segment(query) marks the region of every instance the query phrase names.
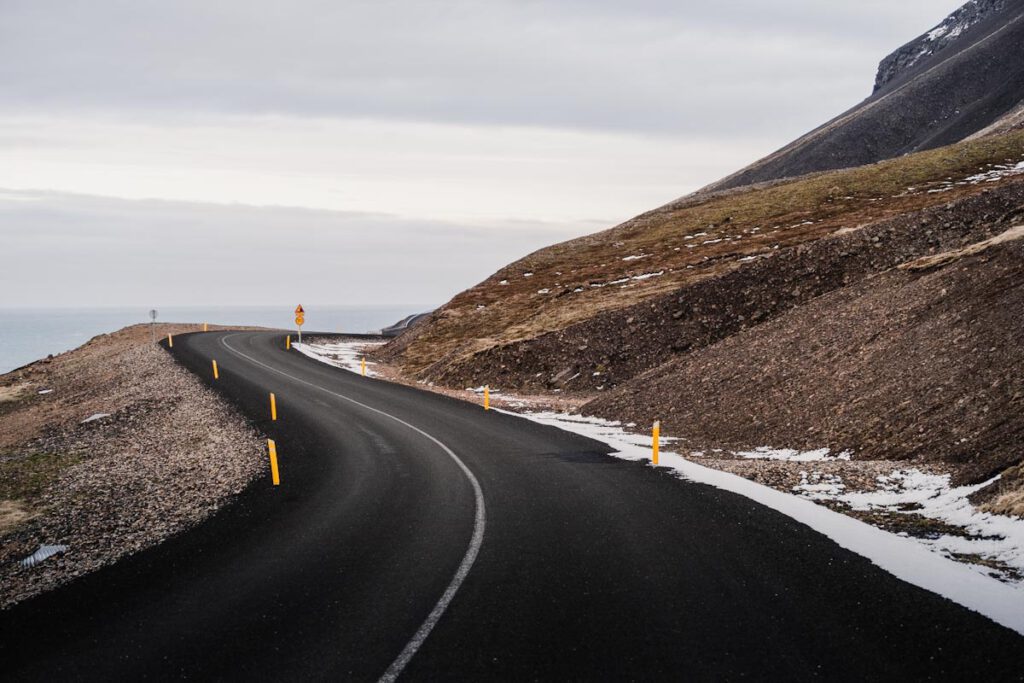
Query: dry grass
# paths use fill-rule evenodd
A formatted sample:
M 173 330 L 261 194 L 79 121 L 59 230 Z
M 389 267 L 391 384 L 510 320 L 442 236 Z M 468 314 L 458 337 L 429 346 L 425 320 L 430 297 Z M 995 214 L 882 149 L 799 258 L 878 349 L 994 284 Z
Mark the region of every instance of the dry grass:
M 16 528 L 22 524 L 30 520 L 35 516 L 22 501 L 14 500 L 0 500 L 0 535 Z
M 1003 494 L 983 507 L 988 511 L 998 514 L 1014 516 L 1024 518 L 1024 486 L 1016 491 Z
M 0 534 L 5 533 L 36 517 L 41 511 L 39 500 L 46 488 L 53 483 L 64 469 L 78 463 L 80 458 L 74 456 L 43 453 L 29 453 L 27 454 L 9 454 L 0 458 Z
M 27 383 L 20 383 L 7 386 L 0 386 L 0 403 L 12 403 L 21 400 L 27 393 L 29 386 Z
M 898 266 L 900 269 L 917 272 L 943 267 L 959 260 L 985 251 L 992 246 L 1005 242 L 1024 238 L 1024 226 L 1016 226 L 993 238 L 972 244 L 964 248 L 923 257 Z
M 27 453 L 29 454 L 7 455 L 0 460 L 0 499 L 35 499 L 54 480 L 63 469 L 77 463 L 81 459 L 75 456 L 44 453 Z
M 1003 472 L 999 485 L 999 493 L 990 500 L 982 505 L 982 509 L 992 513 L 1014 516 L 1024 518 L 1024 462 L 1010 468 Z
M 1024 130 L 1005 135 L 976 140 L 858 168 L 818 174 L 772 185 L 682 199 L 637 217 L 615 228 L 540 250 L 504 268 L 480 284 L 458 295 L 399 346 L 403 369 L 418 374 L 440 359 L 467 356 L 495 345 L 530 338 L 586 320 L 603 311 L 623 308 L 698 281 L 722 275 L 774 250 L 792 246 L 982 192 L 997 183 L 957 185 L 953 183 L 1000 164 L 1024 159 Z

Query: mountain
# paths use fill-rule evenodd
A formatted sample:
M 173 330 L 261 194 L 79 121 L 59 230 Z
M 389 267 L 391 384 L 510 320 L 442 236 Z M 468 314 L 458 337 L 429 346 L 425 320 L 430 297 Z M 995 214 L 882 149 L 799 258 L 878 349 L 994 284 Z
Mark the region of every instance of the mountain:
M 858 105 L 765 158 L 705 189 L 718 190 L 827 170 L 857 166 L 958 142 L 992 126 L 1001 131 L 1024 122 L 1024 0 L 972 0 L 950 15 L 942 23 L 893 52 L 880 63 L 872 95 Z
M 1024 219 L 1024 130 L 1012 107 L 971 127 L 964 140 L 865 164 L 688 195 L 613 228 L 531 253 L 460 294 L 380 351 L 416 380 L 456 388 L 484 385 L 525 393 L 556 394 L 591 415 L 643 424 L 660 418 L 665 433 L 730 448 L 780 447 L 849 450 L 855 459 L 943 461 L 961 482 L 978 482 L 1020 464 L 1019 438 L 1024 432 L 1024 370 L 1015 340 L 1024 334 L 1024 273 L 1020 268 Z M 914 92 L 927 99 L 937 71 L 954 80 L 970 78 L 977 102 L 996 102 L 1013 90 L 999 77 L 986 81 L 977 75 L 971 53 L 998 42 L 1019 29 L 1017 2 L 971 3 L 938 28 L 883 61 L 874 108 L 885 108 L 887 96 L 904 103 L 889 115 L 892 130 L 913 131 L 929 102 L 913 103 Z M 1019 73 L 1024 56 L 1010 51 L 998 74 Z M 857 122 L 818 135 L 838 143 Z M 851 159 L 863 149 L 859 143 L 844 151 Z

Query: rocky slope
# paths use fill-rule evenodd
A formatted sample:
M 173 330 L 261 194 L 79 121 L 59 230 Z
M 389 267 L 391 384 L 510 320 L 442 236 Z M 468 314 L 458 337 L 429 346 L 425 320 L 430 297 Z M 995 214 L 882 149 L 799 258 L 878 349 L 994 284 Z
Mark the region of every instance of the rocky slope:
M 266 467 L 262 444 L 254 431 L 235 411 L 150 340 L 149 326 L 139 325 L 108 335 L 101 335 L 81 347 L 0 376 L 0 598 L 0 608 L 63 583 L 197 524 L 223 505 Z M 43 545 L 68 545 L 67 551 L 32 568 L 17 563 Z M 159 334 L 195 331 L 197 326 L 159 325 Z
M 985 238 L 1006 227 L 1020 207 L 1016 169 L 983 176 L 998 167 L 1011 167 L 1024 157 L 1024 133 L 1012 133 L 860 168 L 762 187 L 682 200 L 640 216 L 613 229 L 543 249 L 512 264 L 458 296 L 386 348 L 385 355 L 422 379 L 453 384 L 480 383 L 488 377 L 518 387 L 549 388 L 554 381 L 570 389 L 612 386 L 680 352 L 709 343 L 764 320 L 825 291 L 910 258 Z M 555 376 L 574 366 L 559 359 L 557 354 L 581 360 L 575 385 Z M 666 325 L 676 336 L 670 344 L 654 331 Z M 600 340 L 607 335 L 615 353 Z
M 999 250 L 964 259 L 964 266 L 945 266 L 926 276 L 903 266 L 971 247 L 1024 223 L 1024 132 L 1012 132 L 858 168 L 681 200 L 608 231 L 537 251 L 456 297 L 419 327 L 387 346 L 381 355 L 421 380 L 458 388 L 483 385 L 534 393 L 552 392 L 589 401 L 585 410 L 603 417 L 635 421 L 664 420 L 667 433 L 726 447 L 832 448 L 852 451 L 855 458 L 894 460 L 939 459 L 953 467 L 961 481 L 977 481 L 1015 462 L 1014 438 L 1023 424 L 1013 408 L 1018 366 L 1005 354 L 1022 311 L 1011 284 L 1017 273 L 1009 256 L 989 264 Z M 958 275 L 956 279 L 924 292 L 911 285 Z M 911 324 L 924 314 L 940 316 L 939 322 Z M 967 325 L 971 334 L 962 340 L 955 325 Z M 830 394 L 823 385 L 830 377 L 839 378 Z M 877 345 L 877 355 L 862 355 L 868 344 Z M 943 288 L 960 296 L 933 297 Z M 953 440 L 951 428 L 965 431 Z
M 956 248 L 988 237 L 1020 221 L 1024 204 L 1024 180 L 1017 180 L 951 201 L 857 227 L 843 229 L 755 259 L 678 288 L 624 308 L 605 311 L 564 328 L 524 340 L 500 344 L 469 356 L 448 360 L 431 369 L 426 378 L 455 386 L 477 386 L 487 382 L 518 390 L 535 391 L 554 388 L 569 391 L 608 390 L 683 353 L 700 349 L 767 321 L 820 296 L 925 254 Z
M 880 64 L 873 94 L 853 108 L 769 156 L 707 188 L 722 189 L 825 170 L 857 166 L 958 142 L 992 125 L 1024 103 L 1024 0 L 972 0 L 936 27 L 886 57 Z
M 702 443 L 741 448 L 778 444 L 805 450 L 824 447 L 853 451 L 856 458 L 942 461 L 956 465 L 960 481 L 983 481 L 1020 461 L 1024 422 L 1019 416 L 1024 400 L 1024 348 L 1019 342 L 1024 330 L 1024 227 L 1015 227 L 999 237 L 958 250 L 914 260 L 819 297 L 763 325 L 733 335 L 719 343 L 678 358 L 585 405 L 581 412 L 615 416 L 645 424 L 661 419 L 666 429 Z

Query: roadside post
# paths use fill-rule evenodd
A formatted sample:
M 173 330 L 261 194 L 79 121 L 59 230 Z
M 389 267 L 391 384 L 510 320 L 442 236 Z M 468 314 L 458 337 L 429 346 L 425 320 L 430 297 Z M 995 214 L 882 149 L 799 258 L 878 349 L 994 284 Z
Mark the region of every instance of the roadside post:
M 277 417 L 276 398 L 274 393 L 270 393 L 270 399 L 271 417 L 272 421 L 276 421 Z
M 156 309 L 151 309 L 149 312 L 149 316 L 151 320 L 151 341 L 155 344 L 155 322 L 157 318 L 158 312 Z
M 208 332 L 208 323 L 204 322 L 203 325 L 203 332 Z
M 271 469 L 273 485 L 277 487 L 280 483 L 277 455 L 276 448 L 276 444 L 274 440 L 268 438 L 268 447 Z
M 290 350 L 291 346 L 290 335 L 286 335 L 286 350 Z
M 484 410 L 490 410 L 489 391 L 489 385 L 485 385 L 484 390 Z
M 653 426 L 652 441 L 652 465 L 659 465 L 660 428 L 660 421 L 655 421 Z
M 302 333 L 301 328 L 304 323 L 304 310 L 300 303 L 296 308 L 294 312 L 295 314 L 295 323 L 298 328 L 298 342 L 301 343 L 302 339 L 301 335 Z
M 212 364 L 213 374 L 215 380 L 219 379 L 219 374 L 217 362 L 216 360 L 212 360 Z
M 172 335 L 168 332 L 168 346 L 169 348 L 173 348 L 173 339 Z
M 361 373 L 364 378 L 366 375 L 366 366 L 365 355 L 361 360 Z

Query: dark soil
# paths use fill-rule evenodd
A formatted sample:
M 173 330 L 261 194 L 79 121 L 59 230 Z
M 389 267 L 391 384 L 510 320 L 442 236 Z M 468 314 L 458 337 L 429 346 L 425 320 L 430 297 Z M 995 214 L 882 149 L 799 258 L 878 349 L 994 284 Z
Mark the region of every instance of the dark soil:
M 1024 331 L 1024 243 L 1014 240 L 928 271 L 890 270 L 818 298 L 773 320 L 670 362 L 583 406 L 583 412 L 646 423 L 661 418 L 666 433 L 713 439 L 727 446 L 784 445 L 788 447 L 853 449 L 855 458 L 943 461 L 958 467 L 957 482 L 980 481 L 1022 460 L 1019 445 L 1024 434 L 1024 347 L 1019 342 Z

